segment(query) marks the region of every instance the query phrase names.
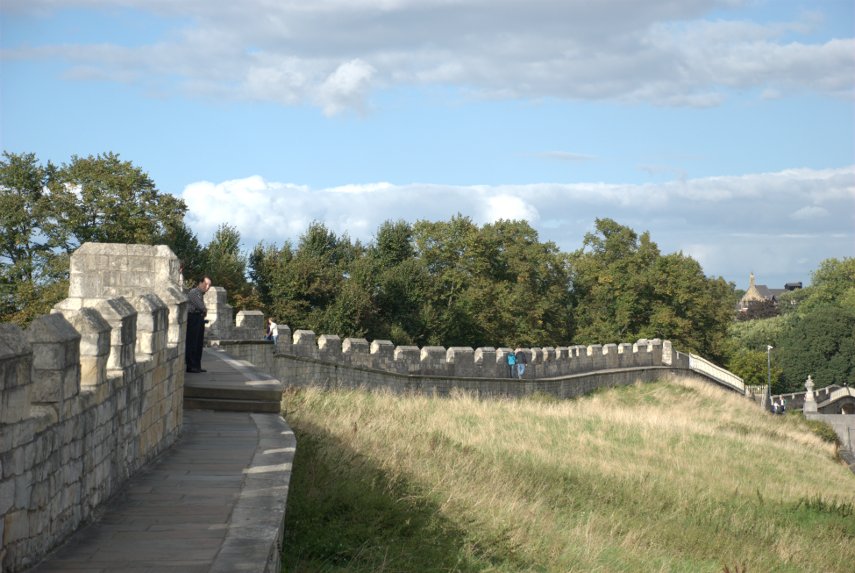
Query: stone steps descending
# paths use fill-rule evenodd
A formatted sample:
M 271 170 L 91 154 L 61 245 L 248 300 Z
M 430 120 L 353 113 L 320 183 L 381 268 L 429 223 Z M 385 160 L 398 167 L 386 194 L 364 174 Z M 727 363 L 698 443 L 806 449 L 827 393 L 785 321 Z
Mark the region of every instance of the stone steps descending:
M 189 398 L 185 396 L 184 403 L 184 409 L 241 412 L 264 413 L 279 413 L 280 409 L 280 404 L 278 400 L 273 401 L 269 400 L 228 399 L 218 398 L 194 397 Z
M 255 369 L 253 365 L 248 362 L 233 358 L 221 349 L 215 347 L 205 349 L 203 353 L 203 366 L 208 372 L 185 374 L 184 391 L 184 409 L 242 412 L 275 413 L 280 412 L 280 404 L 283 385 L 276 379 Z

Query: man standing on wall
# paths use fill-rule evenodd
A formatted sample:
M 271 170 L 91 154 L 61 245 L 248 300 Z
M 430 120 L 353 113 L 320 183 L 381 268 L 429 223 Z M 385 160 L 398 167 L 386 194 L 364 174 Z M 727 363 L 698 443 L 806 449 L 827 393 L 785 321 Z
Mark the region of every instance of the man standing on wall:
M 526 368 L 527 362 L 527 356 L 525 351 L 520 349 L 516 351 L 516 362 L 518 374 L 518 378 L 522 379 Z
M 211 279 L 205 275 L 187 294 L 188 300 L 188 312 L 185 353 L 186 373 L 197 373 L 206 372 L 201 366 L 201 361 L 204 336 L 204 326 L 207 310 L 204 300 L 204 295 L 209 289 L 211 285 Z

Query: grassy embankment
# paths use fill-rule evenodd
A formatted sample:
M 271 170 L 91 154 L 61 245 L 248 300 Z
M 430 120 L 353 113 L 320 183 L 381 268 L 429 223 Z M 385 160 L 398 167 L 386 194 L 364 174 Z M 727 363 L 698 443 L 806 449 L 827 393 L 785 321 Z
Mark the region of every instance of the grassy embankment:
M 479 401 L 463 395 L 445 399 L 348 391 L 326 393 L 314 390 L 290 393 L 283 399 L 284 416 L 297 433 L 298 443 L 287 513 L 284 570 L 289 572 L 344 571 L 384 572 L 403 571 L 544 571 L 569 572 L 650 571 L 721 572 L 725 567 L 753 572 L 784 571 L 851 572 L 855 559 L 855 475 L 833 459 L 834 449 L 809 432 L 797 416 L 775 417 L 762 413 L 748 401 L 704 383 L 682 381 L 636 385 L 561 403 L 547 399 Z

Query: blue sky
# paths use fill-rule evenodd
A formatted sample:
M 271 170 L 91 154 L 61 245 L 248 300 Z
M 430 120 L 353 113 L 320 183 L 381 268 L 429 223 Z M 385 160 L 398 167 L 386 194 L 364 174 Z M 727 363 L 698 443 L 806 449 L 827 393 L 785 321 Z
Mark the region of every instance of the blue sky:
M 149 172 L 160 190 L 182 197 L 189 206 L 188 222 L 204 243 L 222 222 L 239 228 L 247 250 L 260 240 L 276 243 L 297 239 L 312 220 L 322 221 L 338 233 L 368 241 L 384 219 L 443 220 L 459 212 L 482 224 L 500 218 L 524 219 L 566 251 L 575 250 L 600 216 L 649 233 L 664 252 L 682 251 L 698 259 L 708 275 L 722 276 L 744 289 L 752 270 L 760 282 L 776 288 L 790 281 L 808 281 L 822 258 L 855 256 L 855 20 L 852 1 L 628 0 L 319 0 L 311 2 L 252 0 L 3 0 L 0 9 L 0 135 L 4 151 L 35 153 L 43 161 L 66 162 L 72 157 L 114 151 Z

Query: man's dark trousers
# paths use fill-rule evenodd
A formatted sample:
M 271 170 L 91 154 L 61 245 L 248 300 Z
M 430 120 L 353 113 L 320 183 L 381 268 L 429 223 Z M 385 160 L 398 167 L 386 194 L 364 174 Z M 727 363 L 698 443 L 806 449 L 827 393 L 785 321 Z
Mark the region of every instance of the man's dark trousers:
M 204 336 L 204 319 L 202 313 L 194 313 L 192 312 L 188 314 L 185 353 L 185 362 L 187 370 L 197 370 L 201 369 L 201 361 Z

